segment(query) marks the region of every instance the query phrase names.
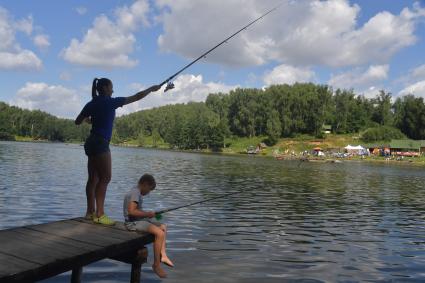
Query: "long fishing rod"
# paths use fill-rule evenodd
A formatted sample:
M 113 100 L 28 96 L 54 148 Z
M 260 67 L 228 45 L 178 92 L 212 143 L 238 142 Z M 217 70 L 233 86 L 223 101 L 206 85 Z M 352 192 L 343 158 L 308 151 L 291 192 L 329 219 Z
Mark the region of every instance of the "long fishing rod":
M 282 2 L 259 17 L 237 31 L 216 45 L 201 55 L 190 63 L 185 66 L 174 74 L 165 80 L 159 85 L 162 86 L 166 84 L 167 84 L 166 88 L 164 92 L 174 88 L 174 84 L 170 81 L 173 79 L 185 70 L 203 58 L 204 58 L 211 52 L 232 38 L 258 21 L 265 17 L 269 14 L 276 10 L 281 6 L 283 5 L 283 2 Z
M 243 192 L 241 191 L 236 191 L 234 192 L 233 192 L 210 198 L 194 202 L 187 204 L 174 207 L 161 210 L 155 211 L 155 217 L 158 219 L 160 219 L 162 214 L 168 212 L 183 208 L 192 206 L 198 204 L 210 201 L 217 199 L 226 197 L 232 195 L 237 194 Z

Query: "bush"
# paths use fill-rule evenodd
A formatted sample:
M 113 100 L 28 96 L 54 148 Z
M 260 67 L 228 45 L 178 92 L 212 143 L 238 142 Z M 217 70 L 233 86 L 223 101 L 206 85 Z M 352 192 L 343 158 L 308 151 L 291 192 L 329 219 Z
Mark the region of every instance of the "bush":
M 387 126 L 378 126 L 380 127 L 375 127 L 369 128 L 363 132 L 361 139 L 366 142 L 385 141 L 389 141 L 393 139 L 403 139 L 407 137 L 398 129 L 393 127 Z
M 278 138 L 277 138 L 273 136 L 268 136 L 267 138 L 262 140 L 262 142 L 263 142 L 268 146 L 272 146 L 276 144 L 278 142 Z
M 0 140 L 14 141 L 15 140 L 14 136 L 9 133 L 5 131 L 1 131 L 0 129 Z

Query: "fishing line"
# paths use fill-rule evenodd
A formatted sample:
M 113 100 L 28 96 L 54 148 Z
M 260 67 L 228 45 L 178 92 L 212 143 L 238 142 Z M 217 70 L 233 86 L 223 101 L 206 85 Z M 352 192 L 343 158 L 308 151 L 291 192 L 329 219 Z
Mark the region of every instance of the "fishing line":
M 162 86 L 167 83 L 167 85 L 164 92 L 165 92 L 174 88 L 174 84 L 170 81 L 173 79 L 185 70 L 203 58 L 206 58 L 206 54 L 207 55 L 214 50 L 223 44 L 226 43 L 235 36 L 257 22 L 279 8 L 283 5 L 283 0 L 280 4 L 269 10 L 265 13 L 237 31 L 216 45 L 188 64 L 171 76 L 165 80 L 159 85 Z

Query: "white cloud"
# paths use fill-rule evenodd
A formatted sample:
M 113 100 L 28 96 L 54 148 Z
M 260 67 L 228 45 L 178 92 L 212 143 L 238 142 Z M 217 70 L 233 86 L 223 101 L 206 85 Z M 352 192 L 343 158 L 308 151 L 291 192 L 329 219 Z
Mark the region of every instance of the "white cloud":
M 411 77 L 414 79 L 425 79 L 425 64 L 423 64 L 413 69 L 411 73 Z
M 88 11 L 86 7 L 82 6 L 75 8 L 75 10 L 79 15 L 83 15 L 87 13 L 87 11 Z
M 14 23 L 16 30 L 21 31 L 27 34 L 27 35 L 31 35 L 31 34 L 33 30 L 33 18 L 32 16 L 28 16 L 26 19 L 22 19 Z
M 425 98 L 425 80 L 423 80 L 412 84 L 406 87 L 398 93 L 400 94 L 398 95 L 405 95 L 412 94 L 416 96 L 420 96 Z
M 60 85 L 49 85 L 45 83 L 39 83 L 27 82 L 24 87 L 18 90 L 15 96 L 10 103 L 19 107 L 34 110 L 36 109 L 44 111 L 60 117 L 73 118 L 78 114 L 81 109 L 81 104 L 80 99 L 75 90 L 66 88 Z
M 335 88 L 348 89 L 353 89 L 357 92 L 363 93 L 366 97 L 372 97 L 376 95 L 382 87 L 382 81 L 388 79 L 389 65 L 371 65 L 366 71 L 362 68 L 356 68 L 352 70 L 338 74 L 339 75 L 332 75 L 328 83 L 330 85 Z
M 41 61 L 32 51 L 26 50 L 21 50 L 17 53 L 11 52 L 0 52 L 0 69 L 7 70 L 28 70 L 41 69 L 42 65 Z
M 246 65 L 261 65 L 271 60 L 293 65 L 325 65 L 334 67 L 386 63 L 398 50 L 415 43 L 416 38 L 414 34 L 416 22 L 425 15 L 425 10 L 416 4 L 411 8 L 405 8 L 398 16 L 385 11 L 376 14 L 360 27 L 358 21 L 360 7 L 356 4 L 352 4 L 347 0 L 298 0 L 285 3 L 282 7 L 242 33 L 225 45 L 216 50 L 205 59 L 211 62 L 237 66 Z M 189 58 L 195 58 L 232 32 L 263 13 L 272 6 L 270 1 L 243 0 L 210 1 L 170 0 L 157 0 L 156 2 L 162 13 L 159 18 L 163 25 L 164 32 L 158 37 L 158 44 L 163 51 L 174 52 Z
M 409 70 L 409 71 L 407 75 L 403 76 L 396 81 L 401 83 L 405 86 L 399 91 L 398 95 L 407 95 L 412 94 L 416 96 L 420 96 L 425 98 L 425 64 L 423 64 Z
M 47 49 L 50 45 L 50 43 L 48 35 L 42 34 L 37 34 L 33 39 L 34 43 L 38 48 L 43 49 Z
M 32 33 L 32 17 L 18 21 L 15 21 L 4 8 L 0 7 L 0 70 L 37 70 L 42 68 L 42 61 L 30 50 L 21 48 L 15 37 L 16 32 L 21 31 L 29 35 Z
M 59 76 L 60 79 L 66 81 L 68 81 L 72 79 L 72 77 L 71 73 L 67 71 L 64 71 L 60 73 Z
M 363 89 L 358 92 L 358 94 L 360 94 L 368 98 L 374 98 L 378 95 L 380 94 L 381 90 L 385 90 L 384 89 L 382 86 L 376 87 L 378 86 L 370 86 L 369 88 Z
M 98 16 L 94 21 L 93 26 L 86 33 L 81 41 L 77 39 L 72 39 L 70 45 L 62 51 L 62 55 L 65 60 L 74 64 L 90 67 L 102 67 L 106 68 L 123 67 L 133 67 L 137 65 L 138 61 L 129 57 L 133 51 L 136 38 L 132 32 L 142 25 L 148 25 L 147 14 L 149 10 L 149 5 L 147 0 L 137 0 L 129 7 L 125 6 L 116 9 L 115 13 L 116 21 L 111 21 L 107 16 L 103 15 Z
M 117 8 L 115 12 L 117 19 L 117 25 L 124 30 L 134 30 L 141 24 L 145 26 L 149 26 L 149 22 L 147 18 L 147 14 L 149 11 L 149 5 L 148 1 L 139 1 L 134 2 L 130 7 L 125 6 Z
M 139 101 L 117 109 L 117 115 L 122 115 L 127 114 L 141 110 L 157 107 L 170 104 L 205 101 L 208 94 L 221 92 L 226 93 L 233 89 L 237 88 L 239 86 L 233 86 L 227 85 L 217 82 L 203 82 L 203 77 L 200 75 L 185 74 L 178 77 L 174 82 L 175 88 L 164 93 L 164 87 L 158 91 L 150 94 L 145 98 Z M 132 84 L 131 88 L 142 85 Z M 135 91 L 139 91 L 145 89 L 142 87 Z
M 314 80 L 315 76 L 314 72 L 308 68 L 299 68 L 292 66 L 283 64 L 276 67 L 271 71 L 266 73 L 263 79 L 266 85 L 279 84 L 293 84 L 297 82 L 308 82 Z

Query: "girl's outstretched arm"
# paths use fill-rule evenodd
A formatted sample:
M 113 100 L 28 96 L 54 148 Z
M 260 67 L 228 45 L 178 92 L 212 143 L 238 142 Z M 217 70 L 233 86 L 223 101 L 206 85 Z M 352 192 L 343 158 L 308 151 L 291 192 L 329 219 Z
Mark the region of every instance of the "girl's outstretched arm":
M 160 89 L 162 87 L 159 85 L 154 85 L 150 87 L 149 88 L 139 92 L 134 95 L 127 97 L 124 103 L 124 105 L 129 104 L 133 102 L 137 101 L 143 98 L 149 94 L 149 93 L 154 92 Z

